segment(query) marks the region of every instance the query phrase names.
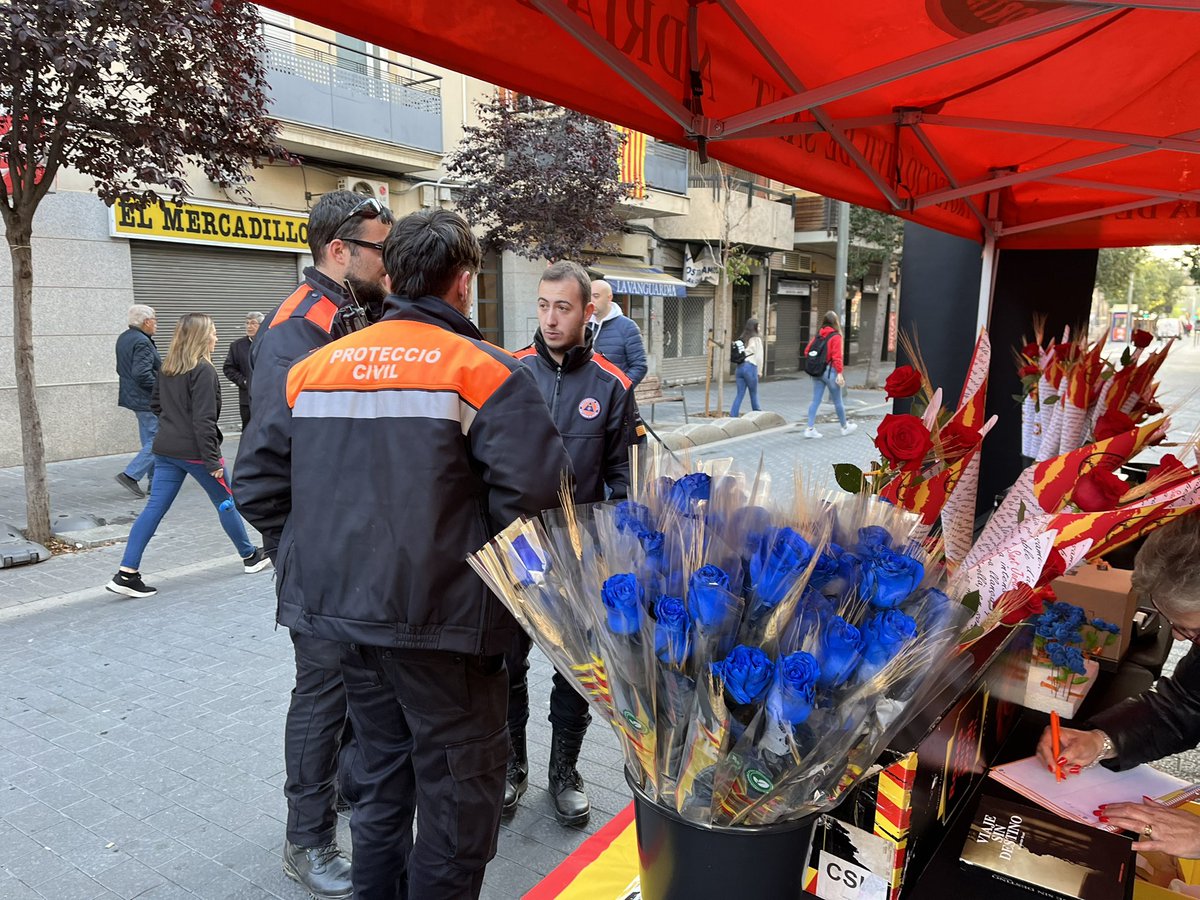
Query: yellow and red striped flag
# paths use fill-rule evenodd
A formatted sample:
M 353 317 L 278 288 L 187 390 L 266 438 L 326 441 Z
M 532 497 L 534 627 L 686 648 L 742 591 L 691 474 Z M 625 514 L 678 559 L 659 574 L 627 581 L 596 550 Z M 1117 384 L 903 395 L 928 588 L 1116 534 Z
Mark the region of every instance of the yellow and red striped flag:
M 613 126 L 617 131 L 626 137 L 619 154 L 620 174 L 621 181 L 632 184 L 629 195 L 632 199 L 644 199 L 647 195 L 645 176 L 646 134 L 621 126 Z

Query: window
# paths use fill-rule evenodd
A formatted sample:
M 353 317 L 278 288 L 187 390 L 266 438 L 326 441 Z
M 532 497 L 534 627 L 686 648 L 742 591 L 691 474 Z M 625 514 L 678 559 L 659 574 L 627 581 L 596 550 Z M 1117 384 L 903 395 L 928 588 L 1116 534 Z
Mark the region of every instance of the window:
M 703 297 L 688 296 L 684 297 L 664 297 L 663 302 L 663 353 L 665 358 L 677 358 L 703 356 L 705 352 L 706 332 L 706 314 L 708 299 Z
M 502 299 L 500 280 L 500 259 L 497 253 L 489 252 L 484 255 L 483 265 L 477 276 L 475 292 L 475 311 L 476 323 L 483 335 L 484 339 L 498 346 L 502 346 L 503 334 Z

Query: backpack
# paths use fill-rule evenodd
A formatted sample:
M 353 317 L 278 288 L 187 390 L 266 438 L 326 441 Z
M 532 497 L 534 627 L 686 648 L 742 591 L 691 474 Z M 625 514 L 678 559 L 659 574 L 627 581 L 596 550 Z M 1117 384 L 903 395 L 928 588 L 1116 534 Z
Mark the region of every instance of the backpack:
M 730 357 L 731 364 L 739 365 L 748 358 L 744 343 L 740 340 L 736 340 L 731 344 Z
M 811 376 L 820 377 L 825 371 L 829 364 L 827 347 L 829 338 L 835 331 L 825 335 L 818 335 L 811 343 L 804 360 L 804 371 Z

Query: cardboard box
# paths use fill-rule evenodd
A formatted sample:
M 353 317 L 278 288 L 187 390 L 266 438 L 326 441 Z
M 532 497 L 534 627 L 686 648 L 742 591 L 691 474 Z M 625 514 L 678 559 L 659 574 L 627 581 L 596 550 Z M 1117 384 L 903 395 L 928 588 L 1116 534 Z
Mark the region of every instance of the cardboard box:
M 889 900 L 897 900 L 906 881 L 914 879 L 931 859 L 944 834 L 947 823 L 994 761 L 1019 709 L 1009 697 L 1018 694 L 1029 647 L 1015 648 L 1013 639 L 1025 629 L 998 629 L 964 652 L 960 665 L 949 671 L 945 688 L 899 733 L 877 763 L 882 769 L 856 786 L 829 815 L 853 828 L 845 829 L 822 818 L 814 827 L 805 888 L 826 900 L 845 900 L 847 876 L 871 884 L 865 873 L 880 876 L 885 869 L 890 873 L 883 887 Z M 881 866 L 868 835 L 886 841 L 890 864 Z
M 1052 586 L 1059 599 L 1082 608 L 1089 618 L 1099 618 L 1120 626 L 1121 630 L 1114 643 L 1103 649 L 1100 658 L 1116 664 L 1123 657 L 1129 646 L 1133 631 L 1132 618 L 1138 604 L 1131 583 L 1132 570 L 1112 568 L 1102 569 L 1088 563 L 1052 582 Z

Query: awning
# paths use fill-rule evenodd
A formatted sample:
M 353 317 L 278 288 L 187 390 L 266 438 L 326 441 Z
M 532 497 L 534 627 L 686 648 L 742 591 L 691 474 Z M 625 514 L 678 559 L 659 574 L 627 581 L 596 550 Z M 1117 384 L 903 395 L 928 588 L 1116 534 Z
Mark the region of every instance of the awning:
M 1200 242 L 1200 113 L 1194 98 L 1200 74 L 1200 0 L 1095 0 L 976 2 L 969 0 L 903 0 L 850 4 L 770 0 L 589 0 L 404 0 L 266 0 L 265 5 L 400 52 L 606 119 L 795 186 L 896 214 L 940 230 L 1009 248 L 1057 248 Z
M 659 268 L 634 265 L 631 261 L 602 257 L 587 267 L 594 277 L 602 277 L 611 286 L 614 293 L 625 294 L 659 296 L 686 296 L 687 287 L 685 282 L 666 273 Z

